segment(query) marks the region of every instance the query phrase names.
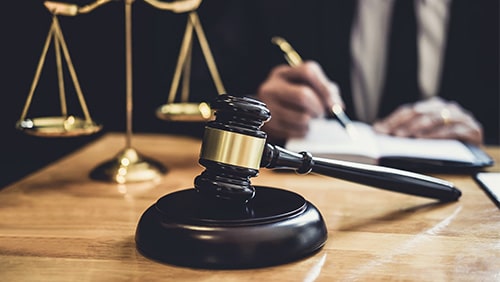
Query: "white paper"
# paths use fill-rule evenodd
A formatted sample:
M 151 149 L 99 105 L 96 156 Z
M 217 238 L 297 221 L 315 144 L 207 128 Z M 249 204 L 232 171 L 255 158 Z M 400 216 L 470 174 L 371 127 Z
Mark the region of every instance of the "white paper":
M 356 135 L 353 139 L 347 132 L 336 120 L 316 119 L 311 122 L 310 126 L 310 130 L 307 136 L 303 138 L 295 138 L 288 140 L 285 147 L 290 150 L 297 152 L 302 151 L 310 152 L 313 156 L 334 158 L 344 160 L 355 161 L 369 163 L 376 163 L 379 158 L 384 157 L 411 157 L 427 159 L 443 160 L 467 162 L 474 162 L 475 157 L 469 149 L 463 144 L 456 140 L 446 139 L 427 139 L 405 138 L 378 134 L 373 131 L 372 127 L 367 124 L 359 122 L 354 122 L 354 126 L 356 131 Z

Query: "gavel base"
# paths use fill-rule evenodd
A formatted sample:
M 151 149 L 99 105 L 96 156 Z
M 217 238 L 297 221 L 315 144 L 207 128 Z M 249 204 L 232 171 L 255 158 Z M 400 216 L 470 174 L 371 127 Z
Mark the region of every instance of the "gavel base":
M 194 189 L 187 189 L 165 195 L 145 211 L 138 224 L 135 237 L 137 249 L 145 256 L 160 262 L 187 267 L 217 269 L 237 269 L 261 267 L 282 264 L 303 258 L 320 250 L 327 240 L 327 230 L 323 219 L 316 207 L 296 193 L 276 188 L 257 186 L 255 197 L 245 205 L 230 205 L 221 200 L 207 200 Z

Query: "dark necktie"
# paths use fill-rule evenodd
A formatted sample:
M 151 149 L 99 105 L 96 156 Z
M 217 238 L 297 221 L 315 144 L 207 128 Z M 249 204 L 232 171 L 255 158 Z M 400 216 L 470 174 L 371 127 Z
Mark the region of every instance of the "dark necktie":
M 395 0 L 392 14 L 391 25 L 391 30 L 389 36 L 389 41 L 388 60 L 386 66 L 386 76 L 381 99 L 378 116 L 382 118 L 388 115 L 400 105 L 406 103 L 415 101 L 420 97 L 419 92 L 417 73 L 417 47 L 416 34 L 417 30 L 414 4 L 414 0 Z

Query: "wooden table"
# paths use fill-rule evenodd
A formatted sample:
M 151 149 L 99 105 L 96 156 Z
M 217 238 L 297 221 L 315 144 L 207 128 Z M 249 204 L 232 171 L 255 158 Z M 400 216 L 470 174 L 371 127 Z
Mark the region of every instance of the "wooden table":
M 125 146 L 125 137 L 120 134 L 108 134 L 97 141 L 0 191 L 0 281 L 171 281 L 373 281 L 377 280 L 432 281 L 498 281 L 500 277 L 500 212 L 469 175 L 435 175 L 453 182 L 464 193 L 458 202 L 443 204 L 428 199 L 391 192 L 323 176 L 276 172 L 262 168 L 259 176 L 252 179 L 252 184 L 285 188 L 301 194 L 318 208 L 325 219 L 329 234 L 326 245 L 319 252 L 308 258 L 278 266 L 246 270 L 210 270 L 179 267 L 155 262 L 141 255 L 136 249 L 134 239 L 135 230 L 141 214 L 160 197 L 171 192 L 192 187 L 193 180 L 204 168 L 198 164 L 200 141 L 184 137 L 161 135 L 133 135 L 132 144 L 139 152 L 164 164 L 170 170 L 158 181 L 123 185 L 91 180 L 87 174 L 100 163 L 110 159 Z M 486 148 L 488 153 L 500 164 L 500 148 Z M 498 165 L 487 170 L 500 171 Z

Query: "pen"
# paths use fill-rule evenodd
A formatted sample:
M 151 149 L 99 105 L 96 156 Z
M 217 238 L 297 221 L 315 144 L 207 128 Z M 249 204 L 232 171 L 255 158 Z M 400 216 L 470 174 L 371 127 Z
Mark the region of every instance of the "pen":
M 290 66 L 295 67 L 303 63 L 303 61 L 301 57 L 289 43 L 285 39 L 281 37 L 276 36 L 271 39 L 272 43 L 278 46 L 283 52 L 286 60 Z M 354 139 L 356 136 L 356 130 L 351 120 L 344 111 L 340 105 L 334 104 L 329 110 L 332 115 L 337 118 L 340 124 L 344 127 L 351 138 Z

